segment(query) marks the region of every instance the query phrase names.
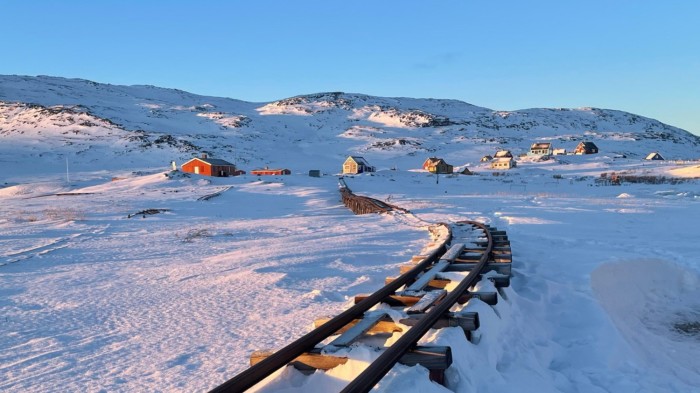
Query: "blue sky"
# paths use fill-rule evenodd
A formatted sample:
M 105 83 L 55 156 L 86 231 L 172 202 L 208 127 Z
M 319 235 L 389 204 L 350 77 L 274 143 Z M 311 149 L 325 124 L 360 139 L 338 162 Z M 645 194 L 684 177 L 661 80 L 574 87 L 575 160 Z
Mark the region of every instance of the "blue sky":
M 31 1 L 8 0 L 2 3 L 0 74 L 45 75 L 82 78 L 112 84 L 145 84 L 183 89 L 194 93 L 263 102 L 320 91 L 343 91 L 375 95 L 457 99 L 493 109 L 508 110 L 541 107 L 574 107 L 589 106 L 622 110 L 657 119 L 700 135 L 700 1 L 537 1 L 305 1 Z

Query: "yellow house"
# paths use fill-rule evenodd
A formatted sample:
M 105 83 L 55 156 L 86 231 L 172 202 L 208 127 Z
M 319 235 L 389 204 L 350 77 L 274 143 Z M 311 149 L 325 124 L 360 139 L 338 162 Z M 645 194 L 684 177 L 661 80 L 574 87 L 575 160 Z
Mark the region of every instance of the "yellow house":
M 453 166 L 448 164 L 441 158 L 432 157 L 427 159 L 423 164 L 423 169 L 428 171 L 432 173 L 441 174 L 449 174 L 453 173 Z
M 343 164 L 343 174 L 357 174 L 367 172 L 375 172 L 375 168 L 369 165 L 367 161 L 363 157 L 357 156 L 349 156 Z
M 491 162 L 491 169 L 510 169 L 516 166 L 516 163 L 512 157 L 507 157 L 509 158 L 496 158 L 492 161 Z

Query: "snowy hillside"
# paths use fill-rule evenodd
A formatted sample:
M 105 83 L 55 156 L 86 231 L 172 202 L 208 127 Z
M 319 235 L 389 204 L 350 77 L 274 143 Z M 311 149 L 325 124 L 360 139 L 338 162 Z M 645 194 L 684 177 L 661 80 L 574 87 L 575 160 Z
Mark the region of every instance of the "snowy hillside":
M 0 76 L 0 151 L 3 161 L 14 166 L 25 160 L 37 160 L 57 170 L 65 165 L 66 157 L 77 170 L 137 168 L 147 166 L 166 166 L 172 159 L 180 163 L 201 151 L 236 163 L 246 170 L 266 165 L 287 167 L 300 173 L 312 168 L 335 174 L 344 157 L 350 154 L 364 155 L 377 168 L 418 168 L 427 155 L 440 155 L 456 166 L 477 165 L 480 157 L 503 147 L 522 154 L 535 141 L 551 141 L 555 148 L 573 149 L 580 140 L 596 142 L 605 157 L 624 155 L 631 158 L 642 158 L 652 151 L 659 151 L 668 159 L 697 159 L 700 138 L 680 129 L 640 116 L 618 111 L 592 108 L 568 109 L 531 109 L 508 112 L 491 110 L 452 100 L 373 97 L 361 94 L 327 93 L 299 96 L 269 103 L 251 103 L 225 98 L 199 96 L 184 91 L 146 86 L 117 86 L 76 79 L 50 77 Z

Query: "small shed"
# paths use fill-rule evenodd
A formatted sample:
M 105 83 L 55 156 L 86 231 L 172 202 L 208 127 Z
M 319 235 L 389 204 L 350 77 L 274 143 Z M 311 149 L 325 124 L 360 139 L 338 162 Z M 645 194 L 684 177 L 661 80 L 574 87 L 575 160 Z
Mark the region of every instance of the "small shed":
M 288 169 L 271 169 L 267 167 L 266 167 L 262 169 L 257 169 L 250 171 L 250 174 L 255 175 L 261 176 L 282 175 L 290 175 L 291 171 Z
M 649 160 L 664 160 L 664 158 L 657 152 L 652 152 L 644 159 Z
M 516 167 L 516 163 L 514 159 L 511 157 L 505 157 L 503 158 L 496 158 L 492 161 L 491 162 L 491 168 L 494 169 L 510 169 Z
M 465 167 L 462 171 L 458 172 L 464 175 L 473 175 L 475 174 L 471 171 L 470 171 L 468 167 Z
M 496 152 L 494 158 L 511 158 L 513 157 L 512 153 L 508 150 L 500 150 Z
M 204 153 L 200 157 L 196 157 L 182 164 L 181 168 L 183 172 L 191 173 L 208 176 L 219 177 L 236 176 L 245 172 L 237 170 L 234 164 L 222 159 L 209 158 L 208 155 Z
M 452 165 L 447 164 L 442 158 L 435 157 L 427 158 L 423 165 L 423 169 L 424 169 L 432 173 L 439 174 L 449 174 L 453 173 L 454 169 Z
M 493 158 L 493 157 L 489 155 L 487 155 L 483 156 L 480 160 L 482 162 L 490 162 Z
M 533 143 L 528 153 L 528 154 L 533 156 L 548 155 L 552 155 L 553 151 L 552 146 L 552 144 L 548 142 L 544 142 L 542 143 Z
M 343 174 L 357 174 L 367 172 L 375 172 L 375 167 L 371 166 L 363 157 L 359 156 L 349 156 L 343 164 Z
M 599 151 L 597 146 L 592 142 L 583 141 L 579 143 L 575 149 L 575 154 L 579 155 L 590 154 L 597 154 Z
M 553 149 L 553 155 L 566 155 L 567 153 L 567 152 L 565 148 L 561 148 L 559 149 Z
M 321 177 L 321 171 L 319 170 L 309 170 L 309 176 L 312 177 Z

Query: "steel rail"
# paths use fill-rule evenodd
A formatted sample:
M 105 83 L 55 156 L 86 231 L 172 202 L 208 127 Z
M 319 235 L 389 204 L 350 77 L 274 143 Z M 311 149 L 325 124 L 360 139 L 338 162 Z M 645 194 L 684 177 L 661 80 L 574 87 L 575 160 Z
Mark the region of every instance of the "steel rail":
M 362 315 L 366 311 L 394 293 L 402 286 L 406 284 L 439 259 L 446 250 L 446 244 L 451 243 L 452 235 L 448 225 L 440 223 L 448 228 L 448 235 L 444 242 L 413 268 L 362 301 L 341 313 L 324 324 L 284 347 L 273 354 L 211 390 L 210 393 L 236 392 L 243 392 L 252 387 L 278 369 L 286 365 L 302 354 L 314 348 L 314 346 Z
M 478 264 L 460 283 L 455 290 L 450 292 L 441 302 L 433 307 L 417 324 L 412 327 L 388 348 L 359 375 L 344 388 L 340 393 L 365 393 L 371 390 L 411 347 L 415 346 L 417 342 L 437 321 L 443 315 L 456 303 L 463 293 L 467 292 L 470 287 L 475 284 L 481 271 L 486 265 L 493 247 L 493 238 L 490 232 L 484 224 L 472 221 L 463 221 L 460 223 L 469 224 L 479 227 L 485 232 L 488 240 L 487 246 Z

